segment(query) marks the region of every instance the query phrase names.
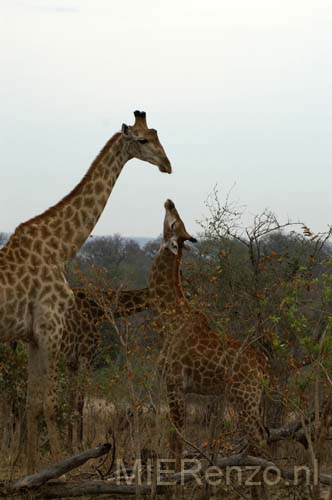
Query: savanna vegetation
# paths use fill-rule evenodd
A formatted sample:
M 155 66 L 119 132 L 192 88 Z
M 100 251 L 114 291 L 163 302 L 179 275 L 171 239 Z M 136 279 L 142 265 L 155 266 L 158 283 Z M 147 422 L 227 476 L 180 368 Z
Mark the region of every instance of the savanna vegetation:
M 222 200 L 216 189 L 207 201 L 207 218 L 202 221 L 199 241 L 185 253 L 182 269 L 182 280 L 186 296 L 191 303 L 208 314 L 210 321 L 221 336 L 226 335 L 249 341 L 269 359 L 271 381 L 265 387 L 264 411 L 265 425 L 270 431 L 270 460 L 282 468 L 305 464 L 318 474 L 331 473 L 332 456 L 330 450 L 332 407 L 332 261 L 331 231 L 317 233 L 302 222 L 281 221 L 269 210 L 251 217 L 244 208 L 232 203 L 229 196 Z M 79 416 L 76 411 L 73 438 L 68 440 L 69 401 L 68 394 L 71 384 L 65 362 L 61 362 L 59 388 L 60 400 L 59 425 L 62 430 L 64 450 L 84 448 L 112 440 L 116 446 L 116 455 L 130 465 L 136 457 L 167 456 L 167 434 L 171 425 L 168 419 L 163 384 L 156 372 L 156 362 L 161 341 L 155 330 L 154 320 L 148 310 L 124 320 L 115 321 L 111 313 L 100 329 L 101 343 L 95 355 L 92 369 L 82 368 L 79 373 L 79 385 L 84 392 L 83 431 L 79 431 Z M 133 289 L 147 287 L 151 262 L 159 247 L 160 238 L 141 246 L 133 240 L 115 236 L 90 238 L 77 256 L 67 267 L 67 276 L 72 287 L 89 286 L 92 294 L 94 289 Z M 9 345 L 0 345 L 0 386 L 2 397 L 0 413 L 1 478 L 5 479 L 18 473 L 24 454 L 25 433 L 26 347 L 16 343 Z M 188 399 L 185 444 L 187 457 L 209 457 L 212 464 L 218 449 L 222 456 L 229 455 L 227 436 L 232 436 L 232 430 L 236 425 L 236 415 L 226 411 L 222 417 L 217 402 L 194 396 Z M 177 498 L 248 498 L 248 487 L 221 482 L 218 486 L 187 486 L 179 489 Z M 269 494 L 275 498 L 332 498 L 327 480 L 294 488 L 281 483 L 269 489 Z M 48 444 L 44 423 L 40 421 L 41 459 L 48 463 Z M 100 467 L 102 474 L 110 473 L 109 462 L 105 461 Z M 98 473 L 90 468 L 81 473 Z M 0 235 L 0 244 L 4 243 L 6 235 Z

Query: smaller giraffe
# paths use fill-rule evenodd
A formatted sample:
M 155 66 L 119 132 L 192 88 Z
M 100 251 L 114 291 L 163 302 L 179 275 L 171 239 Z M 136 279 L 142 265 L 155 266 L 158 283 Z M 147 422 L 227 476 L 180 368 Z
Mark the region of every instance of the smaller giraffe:
M 165 204 L 166 212 L 164 222 L 163 239 L 159 252 L 153 262 L 149 280 L 150 298 L 150 306 L 160 322 L 163 344 L 158 364 L 166 385 L 171 420 L 176 428 L 182 432 L 184 427 L 184 410 L 185 394 L 191 393 L 225 398 L 234 408 L 238 415 L 241 434 L 247 441 L 252 450 L 264 443 L 265 439 L 260 410 L 264 381 L 268 376 L 268 365 L 265 357 L 250 345 L 222 335 L 212 329 L 206 315 L 193 307 L 187 302 L 182 288 L 180 271 L 182 252 L 185 247 L 185 241 L 197 241 L 187 232 L 172 200 L 167 200 Z M 182 452 L 182 442 L 174 431 L 170 439 L 170 447 L 173 457 L 180 459 Z
M 140 312 L 148 308 L 149 292 L 147 288 L 134 290 L 94 290 L 83 288 L 73 288 L 75 305 L 67 312 L 61 346 L 61 352 L 67 366 L 71 380 L 70 389 L 68 439 L 68 447 L 72 449 L 74 432 L 77 444 L 81 444 L 83 439 L 83 421 L 84 389 L 79 389 L 77 380 L 79 369 L 83 366 L 86 370 L 90 369 L 101 340 L 100 333 L 100 323 L 112 321 L 119 318 L 127 317 Z M 74 430 L 73 421 L 77 420 L 76 433 Z M 74 419 L 74 411 L 79 418 Z
M 75 304 L 66 314 L 64 331 L 61 346 L 61 352 L 64 356 L 68 365 L 73 371 L 77 370 L 80 363 L 84 359 L 85 365 L 89 366 L 92 362 L 100 342 L 99 328 L 100 324 L 114 319 L 126 317 L 142 311 L 148 308 L 148 288 L 133 290 L 115 290 L 111 289 L 105 290 L 100 289 L 91 291 L 83 288 L 73 288 Z

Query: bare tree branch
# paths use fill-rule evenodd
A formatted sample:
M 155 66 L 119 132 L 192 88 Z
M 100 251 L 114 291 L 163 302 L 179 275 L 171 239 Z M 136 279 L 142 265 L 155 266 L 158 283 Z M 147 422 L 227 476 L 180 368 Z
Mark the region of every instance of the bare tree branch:
M 9 487 L 9 491 L 13 493 L 16 492 L 27 489 L 37 488 L 44 484 L 50 480 L 57 478 L 70 471 L 82 465 L 91 459 L 100 457 L 108 453 L 112 448 L 111 444 L 107 443 L 97 448 L 90 449 L 84 452 L 73 456 L 61 462 L 51 466 L 36 474 L 30 475 L 12 483 Z M 4 485 L 5 489 L 6 485 Z

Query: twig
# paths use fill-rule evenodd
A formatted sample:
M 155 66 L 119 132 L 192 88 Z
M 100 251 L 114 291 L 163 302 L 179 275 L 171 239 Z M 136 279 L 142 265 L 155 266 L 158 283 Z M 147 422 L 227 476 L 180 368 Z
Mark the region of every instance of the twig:
M 101 479 L 103 479 L 109 475 L 112 470 L 115 461 L 116 453 L 116 446 L 115 442 L 114 429 L 112 429 L 112 448 L 111 446 L 112 453 L 111 462 L 109 467 L 106 473 L 104 475 L 100 468 L 104 465 L 108 457 L 108 453 L 106 455 L 102 462 L 98 467 L 96 466 L 95 468 Z
M 170 423 L 179 437 L 181 438 L 181 440 L 189 446 L 196 450 L 201 456 L 207 460 L 210 465 L 214 465 L 210 458 L 198 447 L 186 439 L 178 428 L 177 428 L 168 415 L 167 417 Z

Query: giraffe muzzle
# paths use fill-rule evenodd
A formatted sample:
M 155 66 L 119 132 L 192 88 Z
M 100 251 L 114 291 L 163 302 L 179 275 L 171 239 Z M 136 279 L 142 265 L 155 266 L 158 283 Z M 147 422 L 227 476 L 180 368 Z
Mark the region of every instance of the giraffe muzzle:
M 168 159 L 163 164 L 159 165 L 159 169 L 161 172 L 171 174 L 172 172 L 172 168 L 171 164 Z

